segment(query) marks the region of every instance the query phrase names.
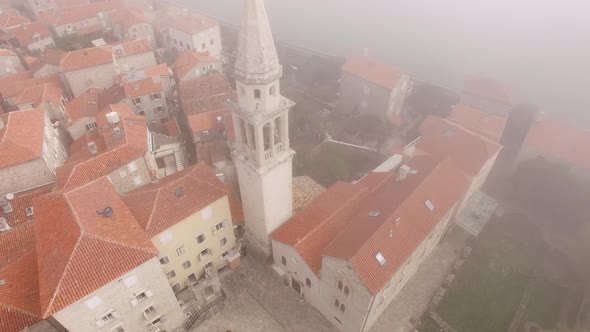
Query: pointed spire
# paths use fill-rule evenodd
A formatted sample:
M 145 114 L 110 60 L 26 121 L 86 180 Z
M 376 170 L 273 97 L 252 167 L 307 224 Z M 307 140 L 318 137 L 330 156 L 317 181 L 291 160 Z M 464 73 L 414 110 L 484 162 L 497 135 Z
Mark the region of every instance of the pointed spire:
M 282 69 L 279 62 L 271 30 L 264 4 L 264 0 L 244 0 L 244 5 L 241 24 L 241 29 L 239 37 L 238 52 L 235 67 L 236 74 L 239 80 L 245 83 L 264 84 L 279 79 L 282 74 Z

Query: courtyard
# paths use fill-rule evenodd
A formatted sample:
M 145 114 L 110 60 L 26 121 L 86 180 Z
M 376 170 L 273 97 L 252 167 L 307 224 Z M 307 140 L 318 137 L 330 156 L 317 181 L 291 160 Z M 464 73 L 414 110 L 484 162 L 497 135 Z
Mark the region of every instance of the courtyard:
M 320 313 L 308 304 L 300 301 L 290 288 L 286 287 L 267 270 L 251 258 L 247 256 L 242 258 L 242 265 L 234 271 L 221 272 L 220 276 L 223 289 L 227 296 L 224 308 L 200 325 L 192 328 L 191 332 L 242 332 L 267 331 L 280 332 L 303 331 L 326 332 L 337 331 Z

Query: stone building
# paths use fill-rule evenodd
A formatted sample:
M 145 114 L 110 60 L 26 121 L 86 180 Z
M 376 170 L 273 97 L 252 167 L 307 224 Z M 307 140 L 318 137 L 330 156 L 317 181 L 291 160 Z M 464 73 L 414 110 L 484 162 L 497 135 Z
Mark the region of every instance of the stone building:
M 66 149 L 66 144 L 59 130 L 51 121 L 48 114 L 42 108 L 16 111 L 0 115 L 0 166 L 0 194 L 15 193 L 55 182 L 56 167 L 60 166 L 67 156 Z
M 118 0 L 111 0 L 109 1 L 95 2 L 73 7 L 62 9 L 58 11 L 49 12 L 39 15 L 39 21 L 49 26 L 56 37 L 62 37 L 69 34 L 76 34 L 83 35 L 100 31 L 107 25 L 105 14 L 116 9 L 123 7 L 123 2 Z
M 246 235 L 249 245 L 249 252 L 262 257 L 271 256 L 271 241 L 269 235 L 292 216 L 292 159 L 294 154 L 289 145 L 289 110 L 295 104 L 280 94 L 280 79 L 283 73 L 275 47 L 263 0 L 246 0 L 243 12 L 235 70 L 237 93 L 237 103 L 232 103 L 232 107 L 235 135 L 235 142 L 233 148 L 233 159 L 237 170 L 240 188 L 248 188 L 241 191 L 246 225 Z
M 468 186 L 468 181 L 451 160 L 427 156 L 414 157 L 406 164 L 372 172 L 356 183 L 338 182 L 303 209 L 272 234 L 274 269 L 296 293 L 301 298 L 315 307 L 341 331 L 368 331 L 379 316 L 436 246 L 444 234 Z
M 86 133 L 96 131 L 97 127 L 97 120 L 96 118 L 100 110 L 99 97 L 102 90 L 92 87 L 86 90 L 65 105 L 65 117 L 64 124 L 73 140 L 76 141 L 86 134 Z
M 371 114 L 383 119 L 392 119 L 394 123 L 406 115 L 402 113 L 405 100 L 409 92 L 411 79 L 408 75 L 391 66 L 365 56 L 353 56 L 348 58 L 342 69 L 342 74 L 340 92 L 340 98 L 336 109 L 343 113 L 352 114 Z
M 116 37 L 122 40 L 133 40 L 137 39 L 149 41 L 154 49 L 156 44 L 154 29 L 148 18 L 144 16 L 140 9 L 133 9 L 126 8 L 113 11 L 109 13 L 110 24 L 109 26 Z
M 22 64 L 19 56 L 11 50 L 7 49 L 0 49 L 0 77 L 9 75 L 24 71 L 24 68 Z
M 117 194 L 109 181 L 103 177 L 82 186 L 44 195 L 34 200 L 33 205 L 36 215 L 34 224 L 37 245 L 39 306 L 40 319 L 51 317 L 69 331 L 137 331 L 172 330 L 181 326 L 185 317 L 159 266 L 157 251 L 131 212 Z
M 179 55 L 174 64 L 175 72 L 177 78 L 179 82 L 186 82 L 208 74 L 211 72 L 222 72 L 222 61 L 213 57 L 206 53 L 201 53 L 190 50 L 186 50 Z
M 178 53 L 188 50 L 192 50 L 203 53 L 207 53 L 216 58 L 220 58 L 222 52 L 222 48 L 219 23 L 213 19 L 192 13 L 185 9 L 180 10 L 168 11 L 156 24 L 158 30 L 167 49 L 176 51 Z
M 15 27 L 7 29 L 7 32 L 16 38 L 20 47 L 30 52 L 43 52 L 46 48 L 55 46 L 55 44 L 51 33 L 48 27 L 44 24 L 40 22 L 31 22 Z
M 235 251 L 234 223 L 241 222 L 241 207 L 231 186 L 222 183 L 208 166 L 201 163 L 156 183 L 147 185 L 126 194 L 122 198 L 136 217 L 158 251 L 162 271 L 166 274 L 171 288 L 176 293 L 197 284 L 204 277 L 207 269 L 218 270 L 227 266 L 229 257 L 233 258 Z

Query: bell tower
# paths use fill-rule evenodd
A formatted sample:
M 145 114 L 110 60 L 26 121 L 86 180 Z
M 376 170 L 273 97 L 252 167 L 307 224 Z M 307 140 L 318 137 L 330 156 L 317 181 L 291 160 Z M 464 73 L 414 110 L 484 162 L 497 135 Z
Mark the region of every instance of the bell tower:
M 288 113 L 295 103 L 280 95 L 280 81 L 282 73 L 263 0 L 244 0 L 244 4 L 235 70 L 238 101 L 232 107 L 236 141 L 232 152 L 238 175 L 246 223 L 246 238 L 250 248 L 267 257 L 271 255 L 271 243 L 269 235 L 292 216 L 292 159 L 295 152 L 290 149 Z

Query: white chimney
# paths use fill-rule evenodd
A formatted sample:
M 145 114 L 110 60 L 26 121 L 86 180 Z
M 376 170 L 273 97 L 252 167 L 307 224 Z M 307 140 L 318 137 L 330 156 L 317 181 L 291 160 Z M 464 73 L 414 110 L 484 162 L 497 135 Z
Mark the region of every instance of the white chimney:
M 112 125 L 119 123 L 120 119 L 120 118 L 117 112 L 114 111 L 106 114 L 108 122 Z
M 90 142 L 89 144 L 88 142 L 88 147 L 91 154 L 92 155 L 94 156 L 97 155 L 98 152 L 96 143 L 94 142 Z
M 405 180 L 410 173 L 411 172 L 411 168 L 407 165 L 403 164 L 399 169 L 399 174 L 396 180 L 397 181 L 401 181 Z

